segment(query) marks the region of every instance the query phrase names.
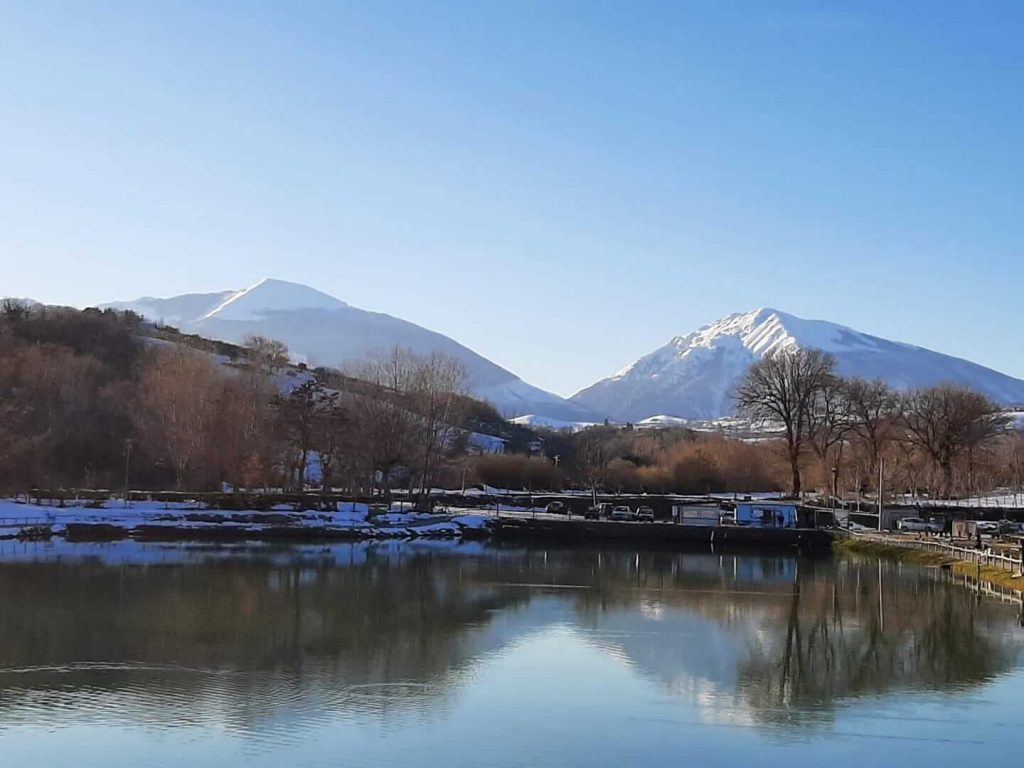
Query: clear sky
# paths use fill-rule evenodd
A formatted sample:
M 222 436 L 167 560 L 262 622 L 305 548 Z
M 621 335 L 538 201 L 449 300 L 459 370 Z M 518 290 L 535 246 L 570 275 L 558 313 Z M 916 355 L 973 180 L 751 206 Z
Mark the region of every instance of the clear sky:
M 184 2 L 118 3 L 0 2 L 0 294 L 70 304 L 243 287 L 267 276 L 307 283 L 360 307 L 391 313 L 450 335 L 537 385 L 567 396 L 678 335 L 732 312 L 767 306 L 956 354 L 1024 378 L 1024 3 L 860 2 L 600 2 L 332 3 Z

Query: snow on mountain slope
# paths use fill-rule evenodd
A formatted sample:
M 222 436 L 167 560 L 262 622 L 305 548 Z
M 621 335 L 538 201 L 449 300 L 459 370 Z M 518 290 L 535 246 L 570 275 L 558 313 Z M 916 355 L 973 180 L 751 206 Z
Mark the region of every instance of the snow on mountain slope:
M 202 319 L 212 319 L 238 321 L 258 321 L 273 314 L 305 310 L 332 310 L 349 308 L 347 304 L 313 288 L 283 281 L 264 279 L 253 286 L 232 294 L 206 314 Z
M 807 320 L 768 308 L 730 315 L 687 335 L 676 338 L 617 373 L 573 395 L 571 400 L 605 417 L 621 421 L 639 421 L 656 414 L 695 419 L 718 419 L 734 412 L 731 393 L 750 365 L 770 352 L 778 349 L 819 348 L 835 356 L 838 374 L 884 380 L 899 390 L 948 382 L 971 386 L 1002 403 L 1024 403 L 1024 382 L 967 361 L 911 345 L 885 340 L 825 321 Z
M 476 396 L 493 403 L 506 417 L 534 413 L 560 419 L 586 420 L 590 415 L 585 408 L 524 382 L 515 375 L 448 337 L 390 315 L 359 309 L 313 288 L 285 281 L 267 279 L 241 291 L 186 295 L 164 299 L 146 297 L 138 300 L 108 304 L 103 307 L 134 311 L 148 319 L 212 338 L 239 344 L 250 333 L 276 339 L 286 343 L 294 357 L 311 365 L 341 366 L 376 351 L 385 351 L 399 346 L 420 354 L 441 352 L 461 360 L 467 369 L 470 388 Z
M 212 311 L 238 292 L 232 291 L 203 294 L 187 294 L 171 298 L 164 298 L 145 297 L 130 301 L 114 302 L 102 305 L 102 308 L 133 311 L 149 320 L 173 327 L 178 327 L 194 321 Z

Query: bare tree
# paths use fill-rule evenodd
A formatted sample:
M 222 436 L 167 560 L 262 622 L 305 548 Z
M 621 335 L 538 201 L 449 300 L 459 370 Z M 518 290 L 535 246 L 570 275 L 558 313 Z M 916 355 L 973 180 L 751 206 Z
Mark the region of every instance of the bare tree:
M 988 397 L 965 387 L 946 384 L 911 391 L 902 398 L 902 422 L 909 440 L 929 457 L 941 474 L 940 494 L 949 495 L 954 491 L 954 463 L 957 458 L 1005 432 L 1009 421 Z
M 273 411 L 271 407 L 276 391 L 269 376 L 255 368 L 233 372 L 224 378 L 221 396 L 211 428 L 211 440 L 207 460 L 211 465 L 219 468 L 220 478 L 237 487 L 249 487 L 266 484 L 273 453 Z
M 278 434 L 284 445 L 286 451 L 285 458 L 286 474 L 296 489 L 302 491 L 305 486 L 307 466 L 312 452 L 316 449 L 323 411 L 329 407 L 326 403 L 333 396 L 316 379 L 310 378 L 287 394 L 275 398 L 278 420 Z
M 607 481 L 609 465 L 614 457 L 612 444 L 608 438 L 614 432 L 608 427 L 594 426 L 579 432 L 576 460 L 580 476 L 584 479 L 591 491 L 592 497 L 596 501 L 597 489 Z
M 396 348 L 387 353 L 372 354 L 360 361 L 350 364 L 346 369 L 347 374 L 370 385 L 372 389 L 359 397 L 359 402 L 353 410 L 356 430 L 375 485 L 379 475 L 385 493 L 389 495 L 392 476 L 399 467 L 409 467 L 416 458 L 415 443 L 416 433 L 419 428 L 419 417 L 408 407 L 406 395 L 413 390 L 414 370 L 411 353 L 401 348 Z
M 413 358 L 412 363 L 414 368 L 409 395 L 410 407 L 421 417 L 420 455 L 421 491 L 428 494 L 439 471 L 441 459 L 458 427 L 465 404 L 467 375 L 463 363 L 439 352 L 424 358 Z
M 900 399 L 897 393 L 882 380 L 869 381 L 855 378 L 846 382 L 846 398 L 849 409 L 851 428 L 858 445 L 862 447 L 867 460 L 867 476 L 870 480 L 876 477 L 880 460 L 886 445 L 898 436 L 898 424 L 900 412 Z
M 196 469 L 195 460 L 204 452 L 222 389 L 222 375 L 215 364 L 205 354 L 180 346 L 157 350 L 140 377 L 140 394 L 141 406 L 138 413 L 140 430 L 151 445 L 158 446 L 172 467 L 177 488 L 182 489 L 188 471 Z
M 325 492 L 329 490 L 337 477 L 339 468 L 347 459 L 351 460 L 354 446 L 353 435 L 353 418 L 345 400 L 339 392 L 326 391 L 318 406 L 314 435 L 314 444 L 320 460 L 322 488 Z
M 289 349 L 283 342 L 257 335 L 246 335 L 241 343 L 248 351 L 249 359 L 254 366 L 268 375 L 273 375 L 289 363 Z
M 832 480 L 830 492 L 835 496 L 838 492 L 839 470 L 843 449 L 852 427 L 849 402 L 846 396 L 846 382 L 837 376 L 829 376 L 825 381 L 814 399 L 809 418 L 808 428 L 809 442 L 825 473 L 831 476 Z
M 791 493 L 797 497 L 802 489 L 800 462 L 809 435 L 815 404 L 824 389 L 833 379 L 834 357 L 817 349 L 777 350 L 767 355 L 752 366 L 736 390 L 735 397 L 739 411 L 757 420 L 779 422 L 783 425 L 791 477 Z

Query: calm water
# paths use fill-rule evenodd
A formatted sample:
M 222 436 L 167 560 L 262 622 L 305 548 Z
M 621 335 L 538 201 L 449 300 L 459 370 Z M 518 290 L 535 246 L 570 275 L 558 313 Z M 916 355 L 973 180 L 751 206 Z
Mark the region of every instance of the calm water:
M 1024 717 L 1024 641 L 1018 607 L 977 597 L 925 570 L 863 562 L 596 550 L 495 549 L 480 545 L 367 545 L 294 548 L 116 544 L 48 547 L 0 542 L 0 764 L 6 766 L 76 766 L 565 766 L 718 765 L 937 765 L 1010 758 L 1018 752 Z

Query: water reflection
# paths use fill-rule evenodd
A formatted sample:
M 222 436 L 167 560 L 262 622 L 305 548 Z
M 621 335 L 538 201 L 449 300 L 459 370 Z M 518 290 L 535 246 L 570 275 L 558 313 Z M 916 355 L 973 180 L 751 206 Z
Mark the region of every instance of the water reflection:
M 7 607 L 0 622 L 0 731 L 24 724 L 138 724 L 157 729 L 213 726 L 280 744 L 301 739 L 303 731 L 330 722 L 442 721 L 493 661 L 537 636 L 546 639 L 534 662 L 549 680 L 558 680 L 568 656 L 585 647 L 652 684 L 669 698 L 688 701 L 709 721 L 751 724 L 759 728 L 813 729 L 831 723 L 844 702 L 901 691 L 963 692 L 1018 665 L 1023 644 L 1014 607 L 983 600 L 927 571 L 865 562 L 581 549 L 557 550 L 393 544 L 316 547 L 204 547 L 123 543 L 49 551 L 29 546 L 0 553 L 0 601 Z M 512 690 L 487 689 L 493 698 L 518 695 Z M 579 707 L 598 705 L 580 695 Z

